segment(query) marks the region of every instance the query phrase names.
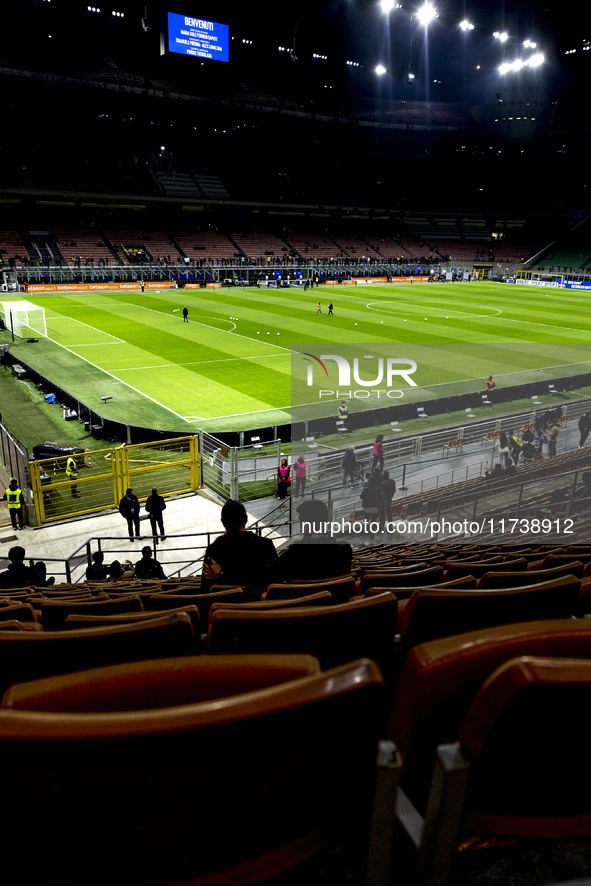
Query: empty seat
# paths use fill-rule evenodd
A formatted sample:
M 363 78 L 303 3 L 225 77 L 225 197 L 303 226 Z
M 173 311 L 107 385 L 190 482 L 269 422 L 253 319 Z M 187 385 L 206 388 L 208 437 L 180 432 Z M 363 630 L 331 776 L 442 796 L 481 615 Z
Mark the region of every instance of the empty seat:
M 447 884 L 462 825 L 466 837 L 481 835 L 487 838 L 542 840 L 572 839 L 591 835 L 591 778 L 588 765 L 588 709 L 591 702 L 591 661 L 566 658 L 542 658 L 522 656 L 508 661 L 490 675 L 478 692 L 463 722 L 457 742 L 442 744 L 438 748 L 424 826 L 401 795 L 397 807 L 402 822 L 408 824 L 418 839 L 418 879 L 425 884 Z
M 256 690 L 320 672 L 319 662 L 309 655 L 279 655 L 265 656 L 255 655 L 233 656 L 189 656 L 150 660 L 109 666 L 17 684 L 7 689 L 2 698 L 1 707 L 8 709 L 79 713 L 148 710 L 207 701 Z
M 335 601 L 340 602 L 346 602 L 355 592 L 355 576 L 350 574 L 315 582 L 293 582 L 288 584 L 274 583 L 268 586 L 265 599 L 271 600 L 297 598 L 310 594 L 316 593 L 320 590 L 328 590 Z
M 227 590 L 213 591 L 207 594 L 164 594 L 154 594 L 144 601 L 144 607 L 146 611 L 157 610 L 176 609 L 183 606 L 193 605 L 198 608 L 203 631 L 208 622 L 210 608 L 213 603 L 219 601 L 240 603 L 244 601 L 244 594 L 241 588 L 232 588 Z
M 323 854 L 324 864 L 338 851 L 339 863 L 347 868 L 354 883 L 363 880 L 368 861 L 368 836 L 372 815 L 379 732 L 378 712 L 383 692 L 382 677 L 373 662 L 360 661 L 244 694 L 192 704 L 148 710 L 101 713 L 50 713 L 42 711 L 0 710 L 0 743 L 11 764 L 3 771 L 3 797 L 10 811 L 3 835 L 14 856 L 24 868 L 28 883 L 51 882 L 119 886 L 147 882 L 259 883 Z M 31 834 L 23 825 L 32 808 L 42 825 L 35 833 L 35 851 L 31 853 Z M 389 850 L 370 841 L 370 859 L 387 860 Z
M 0 626 L 0 691 L 14 683 L 111 664 L 155 658 L 194 654 L 199 650 L 199 637 L 195 639 L 189 615 L 180 615 L 171 617 L 163 617 L 130 625 L 50 632 L 2 632 Z
M 67 616 L 64 629 L 69 630 L 87 627 L 111 626 L 117 624 L 123 625 L 163 617 L 171 617 L 185 613 L 189 615 L 196 640 L 201 635 L 201 627 L 199 611 L 195 605 L 166 610 L 131 612 L 124 612 L 113 614 L 98 615 L 88 614 L 71 614 Z
M 44 631 L 57 631 L 64 630 L 67 616 L 71 614 L 111 614 L 125 612 L 137 612 L 142 611 L 143 607 L 139 596 L 135 595 L 112 599 L 85 601 L 55 600 L 43 601 L 41 608 L 41 615 Z
M 242 609 L 217 609 L 211 612 L 208 636 L 208 652 L 226 654 L 242 652 L 302 652 L 316 656 L 324 669 L 360 657 L 367 656 L 377 662 L 385 676 L 389 676 L 392 666 L 397 615 L 397 600 L 392 594 L 387 592 L 381 595 L 330 606 L 302 607 L 265 611 Z
M 571 618 L 575 611 L 580 585 L 580 581 L 573 576 L 563 576 L 546 582 L 514 589 L 493 590 L 435 589 L 419 589 L 410 598 L 400 617 L 399 630 L 406 647 L 410 648 L 418 643 L 501 624 L 508 624 L 536 619 Z
M 519 654 L 585 658 L 591 658 L 591 619 L 554 619 L 545 621 L 532 621 L 492 627 L 419 644 L 410 651 L 405 661 L 391 709 L 388 737 L 395 742 L 403 758 L 401 785 L 417 808 L 424 813 L 437 745 L 457 739 L 464 718 L 479 688 L 494 670 Z

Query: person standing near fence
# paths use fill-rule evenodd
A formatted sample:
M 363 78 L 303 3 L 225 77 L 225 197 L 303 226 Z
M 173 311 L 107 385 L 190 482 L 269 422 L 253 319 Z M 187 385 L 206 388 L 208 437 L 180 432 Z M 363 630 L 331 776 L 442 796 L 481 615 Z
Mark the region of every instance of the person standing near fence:
M 7 501 L 8 509 L 13 529 L 23 530 L 23 513 L 24 497 L 22 491 L 18 486 L 17 480 L 13 478 L 10 483 L 9 487 L 4 494 L 2 500 Z
M 133 493 L 133 489 L 128 488 L 125 495 L 121 500 L 119 504 L 119 512 L 127 520 L 130 541 L 134 541 L 134 534 L 133 530 L 135 526 L 135 535 L 141 541 L 140 530 L 140 507 L 138 498 Z
M 286 458 L 282 458 L 278 470 L 277 495 L 278 499 L 282 499 L 286 498 L 291 480 L 290 475 L 290 467 Z
M 556 451 L 557 439 L 560 429 L 558 425 L 555 422 L 551 427 L 547 434 L 548 440 L 548 457 L 556 456 Z
M 306 467 L 306 461 L 304 456 L 300 455 L 297 460 L 295 468 L 296 484 L 295 496 L 301 495 L 304 496 L 305 492 L 306 478 L 307 474 Z
M 157 489 L 153 488 L 150 496 L 146 499 L 145 510 L 148 512 L 152 531 L 152 535 L 158 544 L 158 538 L 157 527 L 159 528 L 162 541 L 166 537 L 164 532 L 163 519 L 163 512 L 166 508 L 166 504 L 163 498 L 158 493 Z
M 385 459 L 383 444 L 384 435 L 380 434 L 375 438 L 373 449 L 372 472 L 379 466 L 380 475 L 383 471 L 384 467 L 384 457 Z
M 76 461 L 72 454 L 67 458 L 66 471 L 66 476 L 72 481 L 71 490 L 71 497 L 79 497 L 76 481 L 78 477 L 78 469 Z

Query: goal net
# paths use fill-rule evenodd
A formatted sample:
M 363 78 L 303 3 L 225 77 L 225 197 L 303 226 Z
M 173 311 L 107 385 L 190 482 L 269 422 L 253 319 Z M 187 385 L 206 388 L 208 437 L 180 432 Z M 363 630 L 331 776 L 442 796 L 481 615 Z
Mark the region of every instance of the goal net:
M 40 335 L 47 338 L 47 329 L 44 309 L 25 300 L 20 301 L 14 301 L 0 302 L 0 312 L 8 329 L 12 329 L 16 335 L 22 338 L 28 338 L 34 335 Z

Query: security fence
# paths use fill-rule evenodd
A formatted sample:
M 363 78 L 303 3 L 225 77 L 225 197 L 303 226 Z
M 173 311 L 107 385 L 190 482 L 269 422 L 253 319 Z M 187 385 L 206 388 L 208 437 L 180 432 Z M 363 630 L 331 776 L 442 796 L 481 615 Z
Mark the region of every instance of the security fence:
M 31 461 L 31 481 L 37 521 L 43 523 L 89 514 L 116 507 L 128 488 L 132 488 L 139 499 L 145 499 L 155 487 L 162 496 L 195 491 L 199 486 L 198 437 L 192 436 L 81 453 L 76 456 L 78 476 L 74 481 L 65 475 L 68 456 Z
M 12 478 L 16 479 L 19 487 L 22 491 L 27 503 L 27 510 L 32 511 L 30 507 L 32 500 L 30 492 L 30 479 L 28 454 L 26 448 L 0 420 L 0 467 L 6 486 Z M 7 513 L 3 511 L 0 515 L 0 523 L 9 522 Z M 29 512 L 29 523 L 34 524 L 34 514 Z

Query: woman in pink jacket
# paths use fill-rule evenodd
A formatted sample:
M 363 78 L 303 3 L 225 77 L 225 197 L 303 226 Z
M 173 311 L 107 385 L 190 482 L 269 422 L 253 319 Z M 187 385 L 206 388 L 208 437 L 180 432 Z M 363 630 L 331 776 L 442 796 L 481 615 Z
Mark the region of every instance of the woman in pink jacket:
M 290 467 L 286 458 L 282 458 L 278 470 L 277 496 L 280 500 L 286 498 L 291 480 L 290 475 Z
M 305 493 L 306 475 L 306 462 L 304 456 L 300 455 L 297 460 L 295 473 L 296 479 L 296 490 L 295 495 L 297 496 L 301 494 L 303 497 Z

